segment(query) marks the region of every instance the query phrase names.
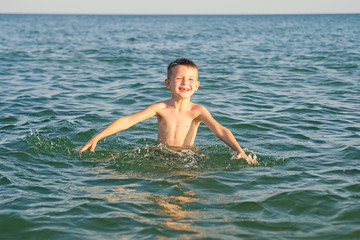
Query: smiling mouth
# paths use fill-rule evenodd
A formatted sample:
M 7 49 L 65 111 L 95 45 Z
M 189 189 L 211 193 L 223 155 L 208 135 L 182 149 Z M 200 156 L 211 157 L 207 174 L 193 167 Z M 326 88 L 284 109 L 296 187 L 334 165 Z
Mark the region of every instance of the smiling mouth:
M 179 87 L 179 90 L 182 92 L 188 92 L 191 90 L 189 88 L 181 87 Z

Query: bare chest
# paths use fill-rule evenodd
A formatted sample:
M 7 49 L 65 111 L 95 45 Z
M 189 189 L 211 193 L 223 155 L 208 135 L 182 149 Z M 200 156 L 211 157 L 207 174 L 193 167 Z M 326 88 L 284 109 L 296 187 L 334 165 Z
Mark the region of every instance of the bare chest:
M 191 128 L 197 125 L 198 122 L 194 117 L 186 115 L 181 116 L 175 115 L 168 115 L 166 116 L 159 116 L 158 118 L 158 122 L 159 128 L 163 129 L 166 131 L 187 131 Z
M 159 133 L 158 137 L 159 142 L 166 143 L 170 145 L 177 146 L 193 145 L 195 138 L 200 121 L 194 115 L 190 114 L 173 114 L 169 113 L 167 114 L 158 116 L 158 129 Z

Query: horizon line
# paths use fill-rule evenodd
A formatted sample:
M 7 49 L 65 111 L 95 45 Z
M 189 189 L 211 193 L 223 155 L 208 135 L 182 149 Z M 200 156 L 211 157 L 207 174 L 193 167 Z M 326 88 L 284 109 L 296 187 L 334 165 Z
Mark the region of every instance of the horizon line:
M 348 12 L 340 13 L 342 12 L 318 13 L 50 13 L 45 13 L 39 12 L 35 13 L 29 12 L 0 12 L 0 14 L 7 15 L 108 15 L 139 16 L 188 16 L 214 16 L 218 15 L 220 16 L 227 15 L 231 16 L 246 15 L 353 15 L 360 14 L 360 12 Z

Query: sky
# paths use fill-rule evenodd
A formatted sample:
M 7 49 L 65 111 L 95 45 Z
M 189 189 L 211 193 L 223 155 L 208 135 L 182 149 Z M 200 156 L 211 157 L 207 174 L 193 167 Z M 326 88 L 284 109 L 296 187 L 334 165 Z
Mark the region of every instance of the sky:
M 67 14 L 314 14 L 318 13 L 322 14 L 327 13 L 360 13 L 360 0 L 0 0 L 0 13 L 34 13 Z

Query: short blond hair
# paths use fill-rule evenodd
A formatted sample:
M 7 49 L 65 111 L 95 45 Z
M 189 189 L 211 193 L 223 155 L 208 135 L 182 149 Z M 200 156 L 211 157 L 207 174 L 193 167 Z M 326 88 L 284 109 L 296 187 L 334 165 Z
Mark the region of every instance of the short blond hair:
M 167 72 L 167 77 L 170 81 L 170 77 L 171 71 L 175 66 L 181 65 L 189 67 L 192 67 L 198 70 L 198 68 L 196 64 L 191 60 L 186 58 L 179 58 L 174 61 L 173 61 L 168 65 Z

